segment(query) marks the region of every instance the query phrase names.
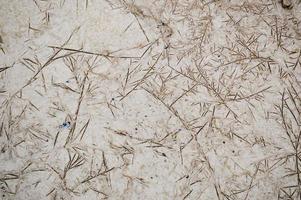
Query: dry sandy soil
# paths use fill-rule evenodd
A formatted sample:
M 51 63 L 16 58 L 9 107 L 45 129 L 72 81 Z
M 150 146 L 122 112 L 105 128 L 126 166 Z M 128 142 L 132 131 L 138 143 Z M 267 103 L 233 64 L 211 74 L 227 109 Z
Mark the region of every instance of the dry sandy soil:
M 202 0 L 0 0 L 0 199 L 37 200 L 92 200 L 96 199 L 123 200 L 264 200 L 293 200 L 301 198 L 301 17 L 301 3 L 296 0 Z

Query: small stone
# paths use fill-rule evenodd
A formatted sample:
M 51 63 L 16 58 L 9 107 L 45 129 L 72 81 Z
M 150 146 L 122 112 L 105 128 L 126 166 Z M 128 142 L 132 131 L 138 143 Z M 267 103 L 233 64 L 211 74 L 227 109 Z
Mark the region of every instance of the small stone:
M 291 9 L 292 7 L 292 1 L 290 0 L 282 0 L 282 2 L 281 3 L 283 8 L 287 9 Z

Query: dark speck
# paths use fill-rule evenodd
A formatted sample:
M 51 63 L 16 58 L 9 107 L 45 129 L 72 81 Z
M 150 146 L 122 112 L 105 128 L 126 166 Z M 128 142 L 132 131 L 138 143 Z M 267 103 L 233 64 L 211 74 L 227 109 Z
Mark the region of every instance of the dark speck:
M 233 153 L 235 153 L 234 149 L 232 152 Z
M 162 153 L 162 156 L 167 157 L 165 153 Z
M 189 176 L 189 175 L 187 175 L 186 177 L 188 180 Z
M 61 126 L 60 124 L 60 128 L 66 128 L 70 127 L 71 122 L 67 121 L 69 122 L 64 122 Z
M 225 141 L 223 141 L 223 144 L 225 144 Z
M 137 131 L 138 129 L 136 126 L 135 130 Z
M 112 98 L 112 101 L 116 100 L 114 99 L 116 98 Z

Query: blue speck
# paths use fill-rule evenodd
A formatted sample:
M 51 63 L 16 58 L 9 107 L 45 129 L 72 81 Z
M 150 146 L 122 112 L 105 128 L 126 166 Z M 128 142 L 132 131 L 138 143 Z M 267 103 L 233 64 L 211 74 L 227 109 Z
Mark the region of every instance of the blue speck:
M 69 128 L 71 123 L 69 122 L 65 122 L 58 127 L 60 128 Z

